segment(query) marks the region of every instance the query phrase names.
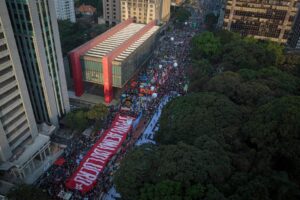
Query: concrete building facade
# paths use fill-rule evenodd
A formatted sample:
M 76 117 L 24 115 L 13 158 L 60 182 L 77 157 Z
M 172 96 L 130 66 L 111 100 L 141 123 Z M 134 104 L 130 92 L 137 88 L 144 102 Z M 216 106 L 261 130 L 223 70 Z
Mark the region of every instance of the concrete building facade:
M 76 22 L 75 10 L 74 6 L 74 0 L 54 0 L 56 12 L 57 19 L 62 20 L 68 20 L 74 23 Z
M 228 0 L 226 5 L 225 12 L 224 21 L 223 25 L 224 29 L 233 31 L 241 33 L 242 35 L 246 35 L 253 36 L 258 39 L 269 39 L 269 40 L 285 44 L 288 40 L 298 9 L 299 0 L 283 0 L 279 1 L 267 0 Z
M 55 11 L 54 1 L 50 0 L 6 0 L 7 7 L 21 61 L 21 63 L 34 113 L 35 119 L 38 124 L 47 123 L 45 124 L 58 126 L 58 119 L 64 115 L 69 109 L 69 103 L 64 69 L 57 21 Z
M 156 19 L 159 23 L 168 21 L 170 17 L 170 14 L 171 0 L 121 0 L 121 21 L 124 21 L 130 18 L 133 18 L 135 22 L 147 24 Z
M 295 19 L 292 31 L 291 36 L 289 39 L 289 47 L 296 50 L 300 50 L 300 12 L 299 10 L 296 18 L 297 19 Z
M 83 45 L 75 49 L 68 54 L 71 62 L 75 95 L 79 97 L 83 95 L 87 90 L 86 84 L 93 84 L 92 88 L 96 85 L 102 87 L 102 91 L 97 90 L 99 95 L 104 95 L 104 100 L 108 105 L 114 99 L 114 89 L 121 89 L 148 59 L 155 46 L 157 37 L 159 30 L 159 26 L 153 21 L 146 25 L 133 23 L 133 19 L 129 19 L 112 28 L 103 34 Z
M 107 25 L 115 25 L 119 23 L 120 23 L 121 20 L 120 15 L 121 11 L 120 10 L 120 0 L 103 0 L 103 17 Z
M 10 182 L 20 182 L 20 179 L 27 183 L 31 183 L 42 173 L 45 166 L 45 161 L 50 161 L 53 152 L 51 151 L 49 134 L 54 131 L 55 126 L 39 125 L 36 123 L 29 92 L 19 55 L 10 18 L 5 1 L 0 1 L 0 171 L 4 171 L 5 179 Z

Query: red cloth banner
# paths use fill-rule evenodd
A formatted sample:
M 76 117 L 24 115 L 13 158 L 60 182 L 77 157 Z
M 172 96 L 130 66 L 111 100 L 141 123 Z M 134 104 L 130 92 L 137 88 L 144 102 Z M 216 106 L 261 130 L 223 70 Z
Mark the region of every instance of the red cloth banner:
M 78 190 L 83 194 L 93 189 L 97 182 L 98 175 L 102 172 L 109 161 L 116 153 L 126 138 L 127 134 L 128 134 L 132 127 L 132 123 L 133 117 L 117 115 L 114 120 L 111 127 L 105 131 L 103 135 L 87 153 L 85 157 L 84 157 L 76 171 L 73 174 L 66 182 L 66 187 L 70 189 L 74 189 Z

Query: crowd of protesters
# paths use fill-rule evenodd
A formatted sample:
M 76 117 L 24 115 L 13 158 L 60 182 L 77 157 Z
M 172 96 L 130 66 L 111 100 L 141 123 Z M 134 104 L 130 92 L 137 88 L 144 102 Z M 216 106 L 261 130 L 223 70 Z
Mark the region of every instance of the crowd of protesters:
M 155 115 L 159 115 L 163 106 L 162 99 L 175 97 L 178 95 L 184 95 L 187 90 L 188 81 L 186 75 L 186 67 L 190 66 L 189 51 L 189 46 L 191 38 L 197 31 L 183 25 L 183 27 L 174 27 L 171 22 L 168 26 L 168 30 L 164 36 L 160 40 L 157 47 L 154 52 L 152 57 L 146 67 L 141 70 L 136 77 L 127 84 L 121 96 L 120 105 L 118 108 L 111 108 L 110 113 L 104 124 L 103 129 L 109 128 L 117 112 L 136 117 L 142 115 L 144 126 L 152 128 L 149 135 L 146 127 L 140 138 L 136 138 L 139 144 L 142 138 L 153 139 L 153 129 L 157 128 L 156 124 L 159 116 L 156 116 L 156 121 L 151 120 Z M 101 199 L 101 195 L 106 193 L 110 189 L 112 182 L 112 176 L 114 172 L 118 167 L 120 161 L 126 152 L 124 149 L 119 151 L 111 160 L 102 174 L 98 177 L 96 185 L 93 190 L 83 195 L 78 191 L 70 190 L 65 187 L 65 182 L 79 166 L 80 162 L 89 150 L 101 136 L 104 131 L 100 131 L 96 136 L 88 136 L 82 135 L 74 138 L 65 150 L 60 164 L 55 164 L 47 170 L 37 185 L 44 190 L 54 199 L 63 199 L 60 195 L 61 191 L 72 194 L 71 199 L 84 199 L 88 200 L 97 199 Z

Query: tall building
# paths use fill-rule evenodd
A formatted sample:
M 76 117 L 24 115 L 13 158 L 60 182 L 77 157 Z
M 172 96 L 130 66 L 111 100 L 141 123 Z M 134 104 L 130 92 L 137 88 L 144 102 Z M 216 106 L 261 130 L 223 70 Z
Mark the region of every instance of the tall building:
M 120 0 L 103 0 L 103 16 L 106 24 L 109 25 L 114 25 L 119 23 L 121 19 L 120 18 Z
M 45 161 L 50 162 L 49 157 L 52 153 L 50 146 L 50 137 L 39 133 L 48 133 L 54 130 L 55 126 L 38 126 L 35 119 L 29 94 L 30 95 L 28 86 L 26 85 L 25 78 L 21 64 L 10 20 L 5 1 L 0 1 L 0 172 L 7 172 L 3 175 L 14 175 L 12 176 L 6 177 L 8 181 L 14 181 L 20 182 L 20 179 L 28 183 L 32 183 L 35 177 L 42 173 L 45 166 Z
M 159 22 L 165 22 L 169 20 L 170 16 L 170 12 L 171 0 L 121 0 L 121 21 L 125 21 L 129 18 L 133 18 L 137 23 L 142 23 L 147 24 L 154 20 L 156 20 Z
M 289 39 L 289 47 L 294 48 L 292 49 L 300 50 L 300 11 L 298 11 L 298 14 L 295 20 L 292 31 L 291 36 Z
M 282 43 L 286 43 L 292 28 L 292 26 L 298 10 L 297 4 L 300 0 L 282 0 L 278 1 L 274 0 L 228 0 L 225 10 L 224 23 L 223 25 L 224 29 L 233 31 L 241 33 L 243 35 L 248 35 L 253 36 L 258 39 L 267 39 L 278 42 Z
M 56 0 L 54 1 L 55 3 L 56 13 L 57 19 L 62 20 L 68 20 L 74 23 L 76 22 L 75 12 L 74 5 L 74 0 Z
M 69 104 L 62 55 L 57 22 L 55 11 L 54 1 L 50 0 L 6 0 L 6 3 L 10 18 L 17 46 L 29 94 L 33 109 L 36 122 L 40 124 L 44 123 L 58 126 L 58 119 L 66 113 L 69 109 Z

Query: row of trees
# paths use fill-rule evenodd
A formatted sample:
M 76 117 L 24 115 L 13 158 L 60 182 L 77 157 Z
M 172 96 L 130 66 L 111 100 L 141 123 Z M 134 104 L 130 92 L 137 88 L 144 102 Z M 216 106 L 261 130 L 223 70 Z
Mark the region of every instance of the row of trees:
M 82 131 L 90 125 L 95 125 L 96 130 L 97 129 L 101 126 L 103 121 L 107 116 L 109 111 L 107 107 L 102 104 L 98 104 L 89 109 L 79 109 L 68 113 L 65 118 L 65 122 L 67 126 L 68 127 L 74 130 L 81 131 Z
M 62 51 L 65 56 L 68 52 L 77 47 L 97 36 L 107 30 L 107 27 L 104 25 L 93 25 L 86 23 L 79 22 L 73 23 L 67 20 L 62 20 L 58 21 L 60 36 L 61 43 L 62 47 Z
M 300 65 L 299 58 L 294 55 L 285 55 L 282 46 L 266 41 L 259 41 L 252 38 L 245 38 L 230 32 L 222 31 L 217 33 L 206 32 L 196 36 L 192 43 L 192 50 L 193 64 L 190 69 L 190 94 L 186 96 L 177 98 L 169 103 L 164 109 L 160 121 L 160 128 L 155 139 L 159 145 L 145 145 L 130 152 L 126 157 L 114 179 L 118 190 L 125 200 L 148 200 L 152 199 L 167 200 L 171 199 L 188 200 L 291 200 L 300 199 L 300 167 L 300 82 L 299 73 Z

